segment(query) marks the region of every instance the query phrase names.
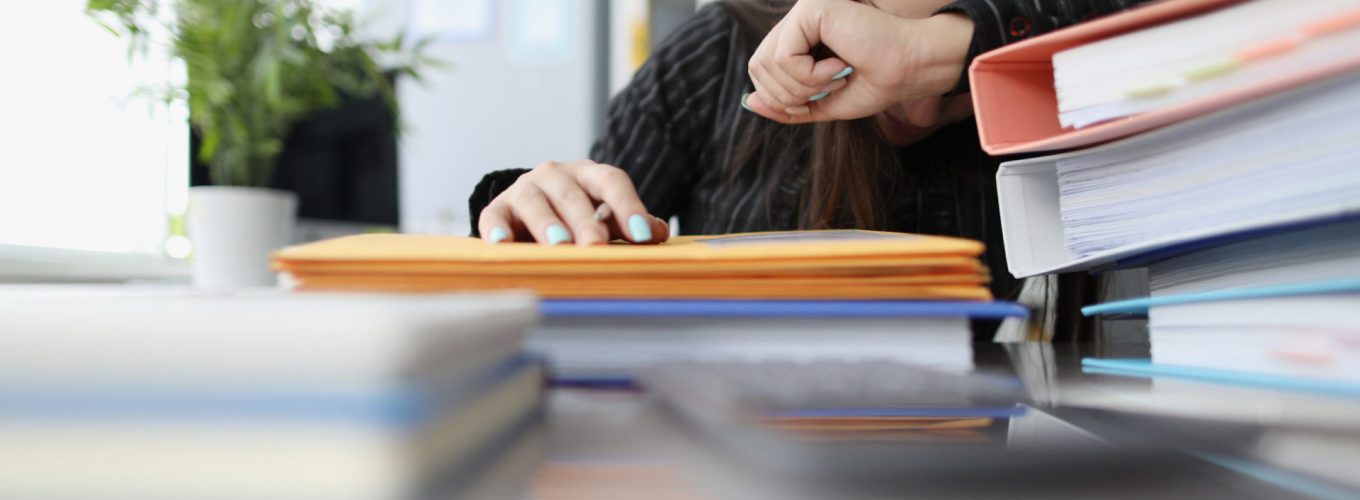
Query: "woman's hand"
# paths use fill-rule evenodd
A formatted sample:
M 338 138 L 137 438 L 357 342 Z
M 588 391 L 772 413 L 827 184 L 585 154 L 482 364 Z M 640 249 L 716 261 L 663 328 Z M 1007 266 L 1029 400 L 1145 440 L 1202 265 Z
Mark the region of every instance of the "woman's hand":
M 742 104 L 750 110 L 775 121 L 790 123 L 854 119 L 870 116 L 900 102 L 943 95 L 957 84 L 972 36 L 972 21 L 963 16 L 951 14 L 921 17 L 909 7 L 899 14 L 851 0 L 800 0 L 767 35 L 751 59 L 747 68 L 757 91 L 745 97 Z M 835 57 L 815 61 L 811 53 L 820 44 L 835 52 Z M 840 79 L 834 79 L 850 66 L 853 72 Z M 929 9 L 918 14 L 929 15 Z
M 634 243 L 661 243 L 669 237 L 669 228 L 666 223 L 648 213 L 637 193 L 629 176 L 621 169 L 587 160 L 566 163 L 544 162 L 519 177 L 517 181 L 488 204 L 481 213 L 478 228 L 483 239 L 491 244 L 509 241 L 536 241 L 550 245 L 574 242 L 580 245 L 604 244 L 614 239 L 625 239 Z M 613 216 L 596 221 L 595 214 L 599 203 L 609 204 Z

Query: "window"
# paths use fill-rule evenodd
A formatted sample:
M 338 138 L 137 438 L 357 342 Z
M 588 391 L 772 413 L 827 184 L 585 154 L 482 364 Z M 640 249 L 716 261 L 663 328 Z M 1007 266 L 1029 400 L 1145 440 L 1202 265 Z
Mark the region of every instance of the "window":
M 146 94 L 147 87 L 169 83 L 183 71 L 170 61 L 166 47 L 152 47 L 149 57 L 128 60 L 127 40 L 114 35 L 83 13 L 85 0 L 47 0 L 24 3 L 17 14 L 0 21 L 0 59 L 6 66 L 0 90 L 0 248 L 18 246 L 162 256 L 167 255 L 167 237 L 173 215 L 183 213 L 187 198 L 188 146 L 187 112 L 182 103 L 169 106 Z

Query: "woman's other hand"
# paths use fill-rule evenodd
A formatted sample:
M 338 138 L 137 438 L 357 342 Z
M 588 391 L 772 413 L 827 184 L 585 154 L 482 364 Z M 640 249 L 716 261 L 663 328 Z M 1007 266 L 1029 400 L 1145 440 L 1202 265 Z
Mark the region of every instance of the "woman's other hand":
M 579 245 L 603 244 L 615 239 L 622 239 L 635 243 L 661 243 L 669 237 L 669 228 L 666 223 L 648 213 L 626 172 L 616 167 L 583 160 L 571 162 L 544 162 L 519 177 L 517 181 L 488 204 L 482 212 L 477 225 L 482 238 L 491 244 L 509 241 L 537 241 L 544 244 L 555 245 L 574 242 Z M 609 204 L 613 216 L 600 220 L 594 218 L 599 203 Z
M 871 116 L 901 102 L 944 95 L 957 84 L 972 36 L 972 20 L 956 14 L 929 15 L 944 3 L 925 0 L 878 0 L 874 6 L 850 0 L 800 0 L 766 36 L 749 62 L 748 70 L 757 91 L 743 98 L 744 107 L 782 124 L 854 119 Z M 811 53 L 820 44 L 835 52 L 835 57 L 815 61 Z

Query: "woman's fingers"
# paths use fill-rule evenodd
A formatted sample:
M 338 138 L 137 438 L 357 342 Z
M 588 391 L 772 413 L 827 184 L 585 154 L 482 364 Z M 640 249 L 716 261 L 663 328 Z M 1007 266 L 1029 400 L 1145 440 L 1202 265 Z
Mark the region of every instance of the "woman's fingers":
M 764 99 L 760 98 L 760 93 L 758 89 L 757 92 L 747 94 L 742 97 L 742 106 L 746 109 L 761 116 L 774 121 L 788 124 L 796 122 L 791 115 L 787 114 L 784 110 L 772 108 Z
M 555 245 L 575 242 L 584 245 L 607 243 L 613 234 L 635 243 L 658 243 L 666 241 L 669 235 L 669 227 L 646 210 L 627 174 L 616 167 L 584 160 L 570 163 L 545 162 L 519 178 L 516 183 L 491 202 L 483 211 L 477 225 L 483 239 L 490 243 L 532 239 L 544 244 Z M 610 205 L 612 215 L 608 221 L 596 220 L 597 203 Z
M 753 60 L 748 70 L 756 91 L 754 95 L 766 104 L 769 108 L 782 110 L 790 106 L 800 104 L 800 99 L 783 88 L 768 72 L 764 66 Z
M 494 200 L 481 211 L 478 229 L 483 240 L 492 244 L 515 241 L 512 223 L 513 215 L 511 209 L 505 204 Z
M 831 81 L 829 77 L 824 81 L 815 81 L 810 78 L 814 62 L 810 55 L 805 55 L 786 58 L 777 57 L 756 62 L 764 71 L 768 79 L 766 86 L 780 89 L 791 98 L 780 102 L 788 106 L 797 105 L 807 102 L 807 98 L 818 92 L 822 86 Z
M 655 224 L 655 218 L 647 211 L 626 172 L 613 166 L 592 163 L 575 166 L 574 172 L 577 182 L 594 199 L 610 205 L 615 230 L 626 239 L 634 243 L 657 243 L 665 241 L 669 234 L 664 224 Z
M 750 61 L 748 70 L 757 90 L 756 94 L 769 108 L 778 110 L 787 115 L 804 115 L 810 112 L 809 103 L 820 100 L 848 83 L 847 78 L 853 71 L 843 60 L 834 57 L 816 61 L 809 55 L 781 55 L 759 54 Z M 793 29 L 785 29 L 789 32 L 797 32 Z
M 609 241 L 609 232 L 603 223 L 594 219 L 595 203 L 578 182 L 572 172 L 573 165 L 545 162 L 526 175 L 541 189 L 546 196 L 552 208 L 561 219 L 569 231 L 571 239 L 581 245 L 605 244 Z
M 656 244 L 663 243 L 669 238 L 670 232 L 669 226 L 666 222 L 659 218 L 654 216 L 648 215 L 646 219 L 651 229 L 653 237 L 650 241 L 639 242 L 643 244 Z
M 548 200 L 546 193 L 533 182 L 518 183 L 505 193 L 510 195 L 509 201 L 513 214 L 533 236 L 535 241 L 549 245 L 556 245 L 572 242 L 571 234 L 553 209 Z
M 748 63 L 748 71 L 757 90 L 756 96 L 771 109 L 780 111 L 784 115 L 805 115 L 811 112 L 809 103 L 823 98 L 835 88 L 829 88 L 837 77 L 844 78 L 848 73 L 848 66 L 841 58 L 833 57 L 818 61 L 811 54 L 813 48 L 821 42 L 820 28 L 827 2 L 809 2 L 797 6 L 768 33 Z
M 813 102 L 821 100 L 827 97 L 832 93 L 848 85 L 848 80 L 841 78 L 832 80 L 831 82 L 822 88 L 821 92 L 810 97 L 808 101 Z
M 761 47 L 748 62 L 748 74 L 757 90 L 756 94 L 771 108 L 780 109 L 801 105 L 807 102 L 807 98 L 816 93 L 817 89 L 791 78 L 789 74 L 779 67 L 773 45 L 777 39 L 772 36 L 766 38 Z M 810 56 L 805 56 L 807 65 L 811 68 L 812 62 Z M 782 29 L 783 22 L 774 29 Z

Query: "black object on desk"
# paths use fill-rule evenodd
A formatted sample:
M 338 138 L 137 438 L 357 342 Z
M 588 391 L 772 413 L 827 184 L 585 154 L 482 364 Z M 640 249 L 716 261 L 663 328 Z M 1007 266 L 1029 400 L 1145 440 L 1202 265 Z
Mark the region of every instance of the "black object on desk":
M 318 111 L 296 125 L 286 140 L 269 187 L 297 193 L 299 201 L 299 218 L 343 222 L 380 226 L 396 226 L 399 221 L 398 163 L 397 128 L 389 106 L 380 95 L 368 97 L 343 96 L 337 107 Z M 191 137 L 190 186 L 213 185 L 208 166 L 199 159 L 201 139 L 196 132 Z

